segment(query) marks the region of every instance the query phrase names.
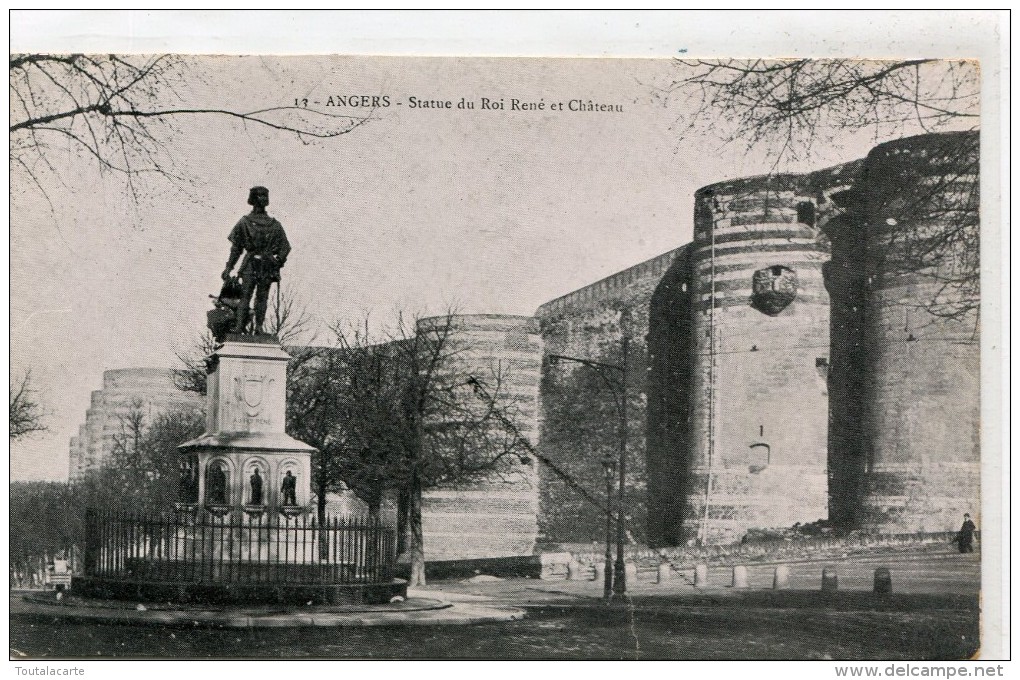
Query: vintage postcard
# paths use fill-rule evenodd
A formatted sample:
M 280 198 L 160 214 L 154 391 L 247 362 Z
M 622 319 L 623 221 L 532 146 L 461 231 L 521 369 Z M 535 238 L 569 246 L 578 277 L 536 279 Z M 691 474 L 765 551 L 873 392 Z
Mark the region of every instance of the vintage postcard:
M 703 56 L 682 45 L 669 57 L 380 56 L 187 53 L 183 51 L 12 50 L 10 61 L 10 657 L 26 668 L 73 669 L 76 659 L 826 660 L 837 669 L 907 674 L 908 662 L 981 660 L 982 673 L 1003 656 L 1000 594 L 987 569 L 1003 555 L 1001 419 L 994 381 L 1001 321 L 999 209 L 987 86 L 994 73 L 973 53 L 876 59 L 853 54 L 790 58 Z

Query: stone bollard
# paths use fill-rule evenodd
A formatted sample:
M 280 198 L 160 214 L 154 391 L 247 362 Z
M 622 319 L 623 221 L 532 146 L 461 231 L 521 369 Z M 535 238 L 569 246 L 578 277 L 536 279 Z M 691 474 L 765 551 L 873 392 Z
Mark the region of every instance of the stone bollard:
M 698 564 L 695 568 L 695 587 L 707 587 L 708 583 L 708 566 L 705 564 Z
M 773 583 L 773 589 L 777 590 L 789 588 L 789 583 L 790 571 L 788 566 L 784 565 L 780 565 L 775 568 Z
M 571 559 L 567 566 L 568 574 L 568 580 L 574 581 L 581 580 L 582 567 L 578 561 L 574 559 Z
M 657 583 L 661 584 L 669 581 L 671 577 L 671 566 L 669 562 L 663 562 L 658 565 L 657 572 Z
M 628 583 L 632 583 L 637 581 L 637 567 L 636 563 L 632 562 L 625 562 L 625 576 Z
M 838 575 L 836 569 L 831 567 L 827 567 L 823 569 L 822 578 L 822 592 L 834 592 L 838 590 Z
M 876 568 L 874 574 L 874 592 L 885 594 L 892 593 L 892 586 L 891 573 L 889 569 L 883 567 L 881 568 Z
M 746 566 L 741 565 L 733 566 L 732 575 L 732 579 L 731 586 L 734 588 L 748 588 L 748 575 Z
M 603 583 L 605 576 L 605 563 L 600 561 L 594 564 L 594 579 L 596 582 Z

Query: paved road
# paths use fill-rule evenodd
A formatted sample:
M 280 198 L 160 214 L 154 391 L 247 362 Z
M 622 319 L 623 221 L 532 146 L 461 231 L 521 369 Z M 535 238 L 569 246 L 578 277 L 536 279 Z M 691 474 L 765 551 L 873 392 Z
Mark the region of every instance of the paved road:
M 329 658 L 669 659 L 961 659 L 971 657 L 979 645 L 978 559 L 975 555 L 872 558 L 840 561 L 840 592 L 820 593 L 821 562 L 792 565 L 794 590 L 773 591 L 762 586 L 771 586 L 771 566 L 755 566 L 750 571 L 752 589 L 729 589 L 729 569 L 712 570 L 709 589 L 695 589 L 680 578 L 661 585 L 639 580 L 631 586 L 627 607 L 601 605 L 601 583 L 518 579 L 483 582 L 437 582 L 420 592 L 481 605 L 488 601 L 527 609 L 525 619 L 468 626 L 368 627 L 343 629 L 311 627 L 287 629 L 201 629 L 100 625 L 12 616 L 10 640 L 11 657 L 106 658 L 285 658 L 304 657 Z M 879 565 L 892 569 L 895 594 L 879 597 L 870 592 L 872 570 Z

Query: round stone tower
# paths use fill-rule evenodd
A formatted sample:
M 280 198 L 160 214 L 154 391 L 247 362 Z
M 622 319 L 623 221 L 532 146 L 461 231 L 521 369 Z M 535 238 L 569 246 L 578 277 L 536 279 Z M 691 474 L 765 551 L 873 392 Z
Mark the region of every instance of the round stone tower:
M 866 408 L 861 428 L 866 448 L 861 525 L 885 531 L 946 531 L 958 528 L 966 511 L 976 516 L 979 509 L 980 459 L 979 254 L 978 133 L 965 132 L 918 136 L 880 145 L 869 154 L 857 198 L 858 226 L 865 238 L 866 303 L 862 335 L 868 361 L 863 365 Z
M 824 193 L 813 186 L 809 176 L 777 175 L 735 180 L 702 188 L 696 194 L 693 254 L 693 346 L 694 356 L 690 468 L 687 483 L 686 535 L 710 543 L 739 540 L 750 528 L 789 527 L 827 517 L 827 375 L 829 346 L 829 299 L 823 282 L 822 263 L 828 259 L 827 246 L 816 225 Z
M 468 381 L 473 378 L 480 381 L 481 388 L 494 395 L 504 414 L 533 446 L 537 445 L 537 418 L 542 356 L 542 341 L 537 320 L 533 317 L 504 315 L 454 315 L 419 320 L 418 332 L 434 337 L 445 336 L 442 353 L 448 358 L 440 364 L 444 383 L 463 386 L 457 391 L 461 406 L 469 409 L 473 403 L 482 408 L 486 402 L 474 393 Z M 427 491 L 423 500 L 423 528 L 428 559 L 434 560 L 531 555 L 537 538 L 538 488 L 538 461 L 522 449 L 521 456 L 507 458 L 507 468 L 495 471 L 487 478 L 453 488 L 441 488 Z

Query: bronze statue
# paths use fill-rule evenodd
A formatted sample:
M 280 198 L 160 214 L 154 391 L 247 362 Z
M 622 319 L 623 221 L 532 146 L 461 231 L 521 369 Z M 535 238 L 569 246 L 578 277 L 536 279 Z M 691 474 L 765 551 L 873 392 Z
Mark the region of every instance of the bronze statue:
M 251 505 L 263 505 L 262 494 L 262 480 L 259 469 L 255 468 L 250 478 L 250 489 L 251 487 L 250 502 Z
M 297 505 L 296 494 L 296 484 L 297 478 L 293 476 L 290 470 L 287 470 L 282 481 L 281 490 L 283 497 L 282 505 Z
M 231 275 L 223 284 L 220 294 L 216 296 L 210 295 L 214 302 L 214 309 L 207 312 L 207 325 L 216 343 L 223 343 L 229 333 L 233 332 L 237 323 L 246 324 L 242 317 L 242 308 L 246 309 L 247 303 L 242 300 L 243 288 L 239 279 Z
M 214 505 L 224 505 L 228 503 L 227 494 L 227 476 L 221 464 L 215 463 L 209 467 L 206 481 L 207 489 L 207 503 Z
M 268 188 L 257 186 L 250 189 L 248 204 L 252 206 L 252 211 L 237 223 L 228 237 L 232 244 L 230 255 L 222 275 L 223 280 L 228 283 L 232 281 L 231 271 L 244 252 L 244 257 L 237 272 L 240 283 L 240 297 L 236 311 L 233 332 L 262 334 L 270 286 L 280 281 L 280 271 L 285 263 L 291 247 L 281 224 L 266 213 L 269 202 Z M 251 313 L 249 306 L 254 293 L 254 325 L 250 325 Z

